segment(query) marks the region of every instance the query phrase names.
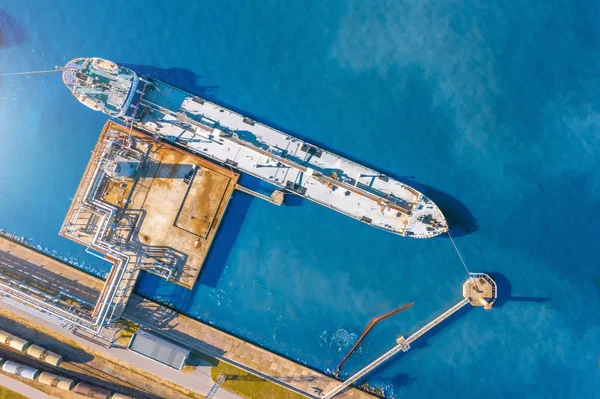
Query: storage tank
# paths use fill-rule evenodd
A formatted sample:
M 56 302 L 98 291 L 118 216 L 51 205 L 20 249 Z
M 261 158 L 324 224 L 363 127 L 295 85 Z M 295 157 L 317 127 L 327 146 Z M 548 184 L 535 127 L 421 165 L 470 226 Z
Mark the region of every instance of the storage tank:
M 24 351 L 29 344 L 29 342 L 13 335 L 5 331 L 0 330 L 0 342 L 9 346 L 14 349 L 20 351 Z
M 34 344 L 32 344 L 27 350 L 28 355 L 41 360 L 54 366 L 59 366 L 63 360 L 62 356 L 61 356 L 42 347 Z
M 11 361 L 7 361 L 2 365 L 2 370 L 5 372 L 17 375 L 27 379 L 34 380 L 40 374 L 39 370 L 31 367 L 27 366 Z
M 85 396 L 95 399 L 109 399 L 110 392 L 99 387 L 93 386 L 80 382 L 75 386 L 74 393 Z
M 48 385 L 67 391 L 71 391 L 75 385 L 75 381 L 71 379 L 53 374 L 46 372 L 42 372 L 39 376 L 38 381 L 43 384 Z
M 113 399 L 134 399 L 130 396 L 118 393 L 116 393 L 110 398 Z

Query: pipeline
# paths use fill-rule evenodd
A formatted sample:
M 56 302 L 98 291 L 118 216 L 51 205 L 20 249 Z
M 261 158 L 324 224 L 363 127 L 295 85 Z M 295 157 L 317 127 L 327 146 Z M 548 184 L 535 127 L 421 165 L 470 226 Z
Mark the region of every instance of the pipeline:
M 356 342 L 347 354 L 337 366 L 335 374 L 338 375 L 340 370 L 342 366 L 347 360 L 363 339 L 376 323 L 382 320 L 400 312 L 409 308 L 415 303 L 411 302 L 402 306 L 373 319 L 368 325 L 362 333 Z

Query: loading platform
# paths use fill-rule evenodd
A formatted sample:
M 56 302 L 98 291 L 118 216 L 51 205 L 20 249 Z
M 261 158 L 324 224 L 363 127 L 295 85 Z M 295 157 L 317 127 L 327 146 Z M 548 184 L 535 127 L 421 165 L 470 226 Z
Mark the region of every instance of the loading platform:
M 239 174 L 176 148 L 169 144 L 154 140 L 143 134 L 110 121 L 103 129 L 59 234 L 87 247 L 87 252 L 113 264 L 91 317 L 96 328 L 122 313 L 135 286 L 139 272 L 144 270 L 190 289 L 197 279 L 237 182 Z
M 362 369 L 350 377 L 338 386 L 324 395 L 322 399 L 330 399 L 337 395 L 395 355 L 400 352 L 407 352 L 410 348 L 410 344 L 444 321 L 466 305 L 480 306 L 487 310 L 491 309 L 497 295 L 496 286 L 495 282 L 486 274 L 480 273 L 472 273 L 469 278 L 463 285 L 463 299 L 411 335 L 407 339 L 402 336 L 397 339 L 397 344 L 391 349 Z

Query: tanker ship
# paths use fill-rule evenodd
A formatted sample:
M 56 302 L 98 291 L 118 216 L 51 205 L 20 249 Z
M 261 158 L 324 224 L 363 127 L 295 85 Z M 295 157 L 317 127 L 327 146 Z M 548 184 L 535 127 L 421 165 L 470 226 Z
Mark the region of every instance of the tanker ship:
M 91 109 L 99 111 L 147 134 L 173 143 L 190 152 L 267 182 L 286 192 L 295 194 L 367 224 L 398 235 L 415 238 L 430 238 L 448 231 L 448 225 L 441 211 L 431 200 L 415 189 L 392 178 L 261 123 L 208 100 L 148 76 L 140 75 L 130 69 L 100 58 L 77 58 L 60 68 L 64 84 L 79 101 Z

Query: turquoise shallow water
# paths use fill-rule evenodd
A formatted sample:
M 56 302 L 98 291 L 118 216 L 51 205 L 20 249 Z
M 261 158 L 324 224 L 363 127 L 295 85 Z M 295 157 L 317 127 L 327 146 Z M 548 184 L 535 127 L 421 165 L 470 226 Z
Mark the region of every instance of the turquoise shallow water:
M 490 272 L 499 283 L 499 306 L 489 313 L 476 308 L 462 312 L 414 344 L 411 351 L 397 357 L 366 379 L 397 397 L 457 397 L 466 393 L 500 399 L 511 395 L 531 398 L 600 397 L 600 270 L 597 254 L 600 181 L 600 45 L 600 9 L 597 2 L 533 1 L 476 2 L 360 1 L 294 2 L 154 2 L 56 2 L 42 6 L 39 2 L 5 0 L 0 7 L 0 72 L 51 68 L 78 56 L 99 56 L 123 63 L 237 109 L 415 185 L 435 200 L 449 217 L 459 247 L 471 270 Z M 306 201 L 280 208 L 236 194 L 199 284 L 193 291 L 182 290 L 151 276 L 143 276 L 137 290 L 216 326 L 321 370 L 332 370 L 371 318 L 412 300 L 416 305 L 376 327 L 344 369 L 352 373 L 392 346 L 397 335 L 407 335 L 459 300 L 464 271 L 448 239 L 411 240 L 378 231 Z M 83 249 L 56 235 L 105 118 L 76 103 L 56 75 L 0 79 L 0 226 L 100 268 L 106 267 L 85 255 Z

